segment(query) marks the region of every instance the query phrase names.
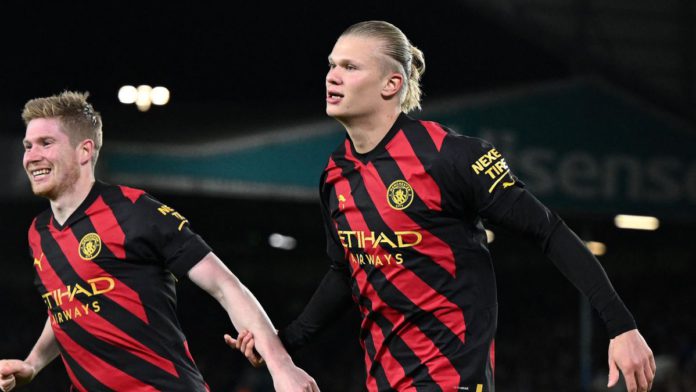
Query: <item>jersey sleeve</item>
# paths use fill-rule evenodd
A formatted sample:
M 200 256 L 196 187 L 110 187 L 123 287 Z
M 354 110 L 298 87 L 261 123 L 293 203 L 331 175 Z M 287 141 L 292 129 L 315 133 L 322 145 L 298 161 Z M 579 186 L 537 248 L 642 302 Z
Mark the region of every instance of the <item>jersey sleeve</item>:
M 514 187 L 524 187 L 524 183 L 515 176 L 503 155 L 492 145 L 486 141 L 478 138 L 457 135 L 452 136 L 446 152 L 453 166 L 455 182 L 459 194 L 464 198 L 464 202 L 468 205 L 478 214 L 483 215 L 491 206 L 495 205 L 499 208 L 510 205 L 510 190 Z
M 352 304 L 350 282 L 347 264 L 345 260 L 345 251 L 340 241 L 334 224 L 331 218 L 330 199 L 333 193 L 325 183 L 323 175 L 320 184 L 321 211 L 326 239 L 327 253 L 331 263 L 326 274 L 308 303 L 298 317 L 286 327 L 280 330 L 278 335 L 285 347 L 291 354 L 303 346 L 329 325 L 337 321 Z
M 192 231 L 188 220 L 176 210 L 160 202 L 147 194 L 143 194 L 135 203 L 136 218 L 135 223 L 138 227 L 141 248 L 151 257 L 155 258 L 178 278 L 184 275 L 197 263 L 212 250 L 200 236 Z

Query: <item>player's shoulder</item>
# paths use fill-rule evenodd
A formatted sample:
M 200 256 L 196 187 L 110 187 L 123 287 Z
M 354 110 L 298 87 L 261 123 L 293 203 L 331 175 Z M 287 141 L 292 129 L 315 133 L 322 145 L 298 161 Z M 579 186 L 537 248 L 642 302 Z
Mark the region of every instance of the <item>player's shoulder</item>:
M 143 212 L 159 209 L 163 204 L 145 190 L 125 185 L 115 185 L 100 183 L 100 187 L 99 191 L 102 198 L 112 211 L 123 218 L 136 216 Z
M 324 167 L 322 174 L 322 181 L 326 178 L 328 173 L 341 170 L 339 166 L 343 164 L 344 161 L 346 161 L 346 153 L 349 148 L 350 150 L 350 142 L 346 134 L 346 138 L 340 143 L 334 149 L 329 156 Z
M 50 207 L 42 211 L 42 212 L 35 216 L 28 228 L 30 232 L 33 230 L 37 230 L 42 227 L 46 227 L 50 221 L 52 216 L 52 212 Z
M 475 160 L 495 148 L 491 143 L 484 139 L 478 137 L 462 134 L 451 130 L 444 138 L 441 151 L 443 155 L 457 161 L 468 161 Z
M 113 191 L 117 191 L 121 193 L 127 200 L 131 201 L 131 203 L 135 203 L 144 196 L 147 196 L 147 192 L 144 190 L 124 185 L 113 185 Z

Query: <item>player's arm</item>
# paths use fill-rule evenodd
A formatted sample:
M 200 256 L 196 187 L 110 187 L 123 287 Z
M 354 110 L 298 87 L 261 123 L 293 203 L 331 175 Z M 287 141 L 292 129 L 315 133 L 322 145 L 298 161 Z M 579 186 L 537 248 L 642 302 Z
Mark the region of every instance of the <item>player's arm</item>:
M 330 192 L 324 186 L 325 176 L 320 180 L 321 198 L 321 212 L 326 240 L 327 254 L 331 262 L 329 269 L 311 298 L 299 316 L 286 327 L 280 330 L 278 334 L 285 347 L 291 354 L 305 345 L 322 331 L 340 318 L 352 305 L 350 279 L 345 260 L 345 251 L 338 237 L 335 224 L 330 217 L 328 201 Z M 241 351 L 254 366 L 260 366 L 263 360 L 254 350 L 254 335 L 241 330 L 237 340 L 226 338 L 228 345 Z
M 257 351 L 264 357 L 273 378 L 276 390 L 286 391 L 314 391 L 319 389 L 314 380 L 302 370 L 294 365 L 289 355 L 283 347 L 270 320 L 261 306 L 254 296 L 224 264 L 211 252 L 189 270 L 188 275 L 192 281 L 207 292 L 217 300 L 227 312 L 234 326 L 238 331 L 247 330 L 254 334 Z
M 320 283 L 317 289 L 297 319 L 279 332 L 279 336 L 287 349 L 291 353 L 308 343 L 311 339 L 342 316 L 352 305 L 350 278 L 347 264 L 345 260 L 345 250 L 337 234 L 336 223 L 331 219 L 330 206 L 331 192 L 325 181 L 325 172 L 320 181 L 320 208 L 326 241 L 326 251 L 331 263 L 328 271 Z
M 609 359 L 610 372 L 609 386 L 615 385 L 619 376 L 617 367 L 622 371 L 629 391 L 647 391 L 651 386 L 655 372 L 655 363 L 652 352 L 638 331 L 634 319 L 614 289 L 602 266 L 573 231 L 569 228 L 558 215 L 550 211 L 529 192 L 523 188 L 513 187 L 506 190 L 507 194 L 482 212 L 482 216 L 488 217 L 492 221 L 522 233 L 536 242 L 542 249 L 544 253 L 556 266 L 590 301 L 606 325 L 610 336 Z
M 9 360 L 0 360 L 0 389 L 6 392 L 18 386 L 21 386 L 30 383 L 40 371 L 58 356 L 59 350 L 49 319 L 47 319 L 45 326 L 38 340 L 28 356 L 24 361 L 11 359 Z
M 287 351 L 292 354 L 297 350 L 305 345 L 327 327 L 331 325 L 341 317 L 352 305 L 348 280 L 345 271 L 336 269 L 332 266 L 322 280 L 317 289 L 299 316 L 286 327 L 277 332 L 279 337 Z M 254 335 L 248 331 L 242 330 L 236 339 L 226 336 L 225 340 L 230 347 L 235 348 L 242 352 L 254 367 L 263 366 L 264 360 L 255 349 Z
M 494 223 L 522 233 L 537 243 L 546 255 L 566 277 L 588 298 L 603 320 L 612 339 L 609 352 L 610 372 L 610 386 L 618 380 L 617 366 L 623 373 L 630 391 L 649 389 L 655 374 L 655 364 L 652 352 L 638 332 L 633 317 L 613 288 L 602 266 L 581 241 L 565 224 L 559 216 L 549 210 L 524 188 L 524 184 L 514 175 L 500 152 L 487 142 L 481 139 L 464 137 L 450 137 L 441 149 L 454 165 L 457 181 L 451 185 L 458 188 L 468 206 L 473 206 L 480 216 Z
M 345 271 L 336 269 L 332 266 L 322 280 L 312 297 L 299 316 L 285 328 L 279 331 L 279 337 L 289 352 L 293 352 L 307 343 L 328 326 L 339 319 L 352 305 L 349 283 Z

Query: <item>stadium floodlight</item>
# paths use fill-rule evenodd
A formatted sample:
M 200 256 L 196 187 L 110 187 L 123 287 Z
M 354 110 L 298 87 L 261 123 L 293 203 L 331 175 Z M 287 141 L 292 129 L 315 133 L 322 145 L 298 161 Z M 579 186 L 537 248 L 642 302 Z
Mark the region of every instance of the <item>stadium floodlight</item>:
M 121 103 L 126 104 L 130 104 L 135 103 L 138 95 L 137 90 L 134 86 L 130 85 L 125 85 L 120 88 L 118 92 L 118 98 Z
M 656 230 L 659 226 L 659 222 L 658 218 L 650 216 L 627 215 L 619 214 L 614 219 L 615 225 L 619 228 L 624 229 L 647 230 Z
M 118 98 L 121 103 L 128 104 L 135 103 L 138 108 L 141 112 L 147 111 L 153 104 L 158 106 L 165 105 L 170 101 L 170 91 L 166 87 L 160 86 L 152 87 L 148 85 L 140 85 L 137 88 L 131 85 L 125 85 L 120 88 L 118 92 Z
M 152 102 L 150 94 L 151 96 L 152 87 L 148 85 L 140 85 L 137 89 L 137 98 L 135 102 L 136 105 L 140 111 L 147 111 L 150 107 Z
M 153 105 L 163 105 L 167 104 L 170 98 L 170 91 L 166 87 L 158 86 L 153 88 L 150 94 L 150 97 Z

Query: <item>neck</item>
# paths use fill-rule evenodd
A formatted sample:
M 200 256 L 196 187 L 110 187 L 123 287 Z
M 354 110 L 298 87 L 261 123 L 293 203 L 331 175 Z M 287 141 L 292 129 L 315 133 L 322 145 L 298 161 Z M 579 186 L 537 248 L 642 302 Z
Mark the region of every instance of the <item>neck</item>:
M 383 113 L 368 117 L 342 122 L 357 152 L 363 154 L 370 152 L 379 144 L 389 131 L 397 119 L 401 112 L 397 110 L 393 112 Z
M 94 184 L 95 180 L 93 176 L 81 176 L 81 178 L 70 188 L 54 199 L 50 199 L 50 203 L 54 218 L 61 226 L 81 204 L 86 198 L 90 192 Z

